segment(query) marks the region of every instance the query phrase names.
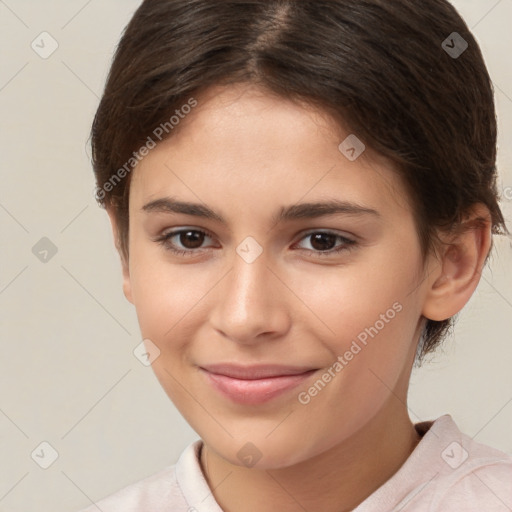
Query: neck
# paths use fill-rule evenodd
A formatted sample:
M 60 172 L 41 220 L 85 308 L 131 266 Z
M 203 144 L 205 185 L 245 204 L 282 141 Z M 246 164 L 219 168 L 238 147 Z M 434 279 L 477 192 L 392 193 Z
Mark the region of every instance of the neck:
M 329 450 L 312 458 L 289 467 L 269 470 L 251 469 L 231 464 L 204 445 L 201 455 L 201 462 L 205 475 L 216 500 L 225 512 L 259 512 L 264 502 L 266 512 L 302 512 L 306 510 L 321 510 L 325 512 L 339 512 L 352 510 L 362 502 L 396 473 L 417 445 L 420 438 L 408 416 L 405 404 L 391 396 L 388 403 L 357 433 Z

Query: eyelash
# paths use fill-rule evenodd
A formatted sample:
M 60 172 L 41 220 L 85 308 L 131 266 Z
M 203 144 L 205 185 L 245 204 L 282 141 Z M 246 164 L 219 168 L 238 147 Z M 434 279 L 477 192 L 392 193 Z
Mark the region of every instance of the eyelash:
M 213 235 L 207 231 L 199 229 L 192 229 L 182 229 L 171 231 L 157 238 L 156 242 L 160 243 L 165 249 L 178 256 L 183 256 L 187 257 L 196 255 L 202 249 L 193 249 L 185 250 L 177 249 L 170 243 L 170 239 L 182 233 L 191 232 L 203 234 L 213 239 Z M 352 240 L 333 232 L 327 231 L 320 231 L 310 231 L 303 235 L 302 240 L 314 234 L 320 234 L 333 235 L 344 243 L 337 248 L 324 251 L 316 251 L 308 249 L 299 249 L 308 252 L 312 252 L 319 257 L 326 257 L 338 254 L 344 251 L 349 251 L 357 245 L 356 241 Z

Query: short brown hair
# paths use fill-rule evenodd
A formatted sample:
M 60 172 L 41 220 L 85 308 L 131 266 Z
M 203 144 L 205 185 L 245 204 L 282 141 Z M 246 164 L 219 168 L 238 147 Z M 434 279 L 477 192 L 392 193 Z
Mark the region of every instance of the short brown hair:
M 169 125 L 169 117 L 196 95 L 213 85 L 245 82 L 256 84 L 287 99 L 305 101 L 329 112 L 360 138 L 366 146 L 392 160 L 409 194 L 423 256 L 437 247 L 436 229 L 457 231 L 470 207 L 481 202 L 490 210 L 493 234 L 508 233 L 498 202 L 496 182 L 496 147 L 497 127 L 492 85 L 479 46 L 455 8 L 446 0 L 145 0 L 134 14 L 119 42 L 92 129 L 92 150 L 99 204 L 114 211 L 120 230 L 119 248 L 128 259 L 128 194 L 132 167 L 136 166 L 136 151 L 144 145 L 158 126 Z M 438 345 L 453 324 L 453 318 L 442 321 L 428 320 L 423 335 L 420 359 Z M 448 48 L 468 46 L 461 55 L 450 54 L 443 42 L 449 40 Z

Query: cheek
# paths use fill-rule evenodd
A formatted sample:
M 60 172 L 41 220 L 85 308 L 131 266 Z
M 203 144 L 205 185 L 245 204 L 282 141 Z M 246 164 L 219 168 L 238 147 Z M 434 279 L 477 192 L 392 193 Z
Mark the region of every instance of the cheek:
M 375 332 L 374 326 L 383 338 L 396 338 L 398 334 L 406 341 L 410 333 L 403 331 L 403 327 L 409 323 L 416 314 L 414 300 L 415 275 L 416 269 L 414 262 L 396 261 L 382 253 L 378 255 L 375 250 L 375 257 L 344 266 L 320 269 L 313 272 L 304 272 L 300 279 L 295 279 L 295 291 L 308 307 L 308 317 L 316 316 L 324 325 L 328 338 L 333 340 L 334 347 L 338 352 L 343 351 L 350 342 L 358 337 L 364 341 L 366 332 L 369 337 L 368 330 Z
M 130 260 L 130 279 L 133 298 L 142 335 L 161 344 L 166 340 L 173 340 L 172 346 L 161 347 L 161 350 L 177 349 L 180 345 L 172 334 L 180 332 L 179 339 L 186 339 L 186 334 L 183 330 L 188 324 L 187 317 L 198 315 L 203 304 L 202 300 L 217 280 L 209 274 L 207 269 L 201 269 L 197 266 L 172 264 L 166 260 L 159 247 L 135 247 Z
M 323 399 L 316 400 L 311 409 L 313 416 L 321 414 L 325 407 L 340 415 L 339 420 L 354 422 L 355 429 L 357 421 L 365 421 L 389 398 L 390 390 L 400 387 L 403 373 L 408 367 L 414 351 L 414 337 L 421 311 L 415 294 L 417 263 L 412 254 L 410 260 L 397 261 L 394 252 L 385 253 L 381 251 L 377 257 L 344 268 L 330 269 L 330 274 L 314 279 L 310 276 L 307 283 L 310 291 L 307 304 L 318 315 L 324 326 L 315 320 L 316 330 L 313 335 L 323 343 L 331 354 L 331 365 L 338 363 L 336 367 L 328 366 L 336 376 L 329 385 L 331 390 L 325 394 Z M 354 412 L 349 421 L 345 415 L 348 410 Z
M 187 395 L 180 384 L 186 377 L 182 372 L 188 344 L 194 337 L 195 322 L 190 323 L 189 319 L 198 314 L 202 298 L 207 290 L 201 290 L 201 279 L 187 266 L 187 270 L 163 260 L 161 254 L 157 256 L 149 251 L 140 250 L 134 253 L 132 269 L 130 273 L 135 307 L 142 338 L 151 340 L 159 349 L 159 355 L 152 363 L 153 372 L 168 395 L 179 409 L 187 410 Z

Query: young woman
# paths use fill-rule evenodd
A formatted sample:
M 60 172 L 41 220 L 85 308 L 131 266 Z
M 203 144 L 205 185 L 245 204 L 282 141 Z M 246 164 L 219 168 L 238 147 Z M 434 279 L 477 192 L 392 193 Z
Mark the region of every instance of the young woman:
M 479 47 L 456 10 L 446 0 L 145 0 L 134 15 L 120 42 L 93 126 L 93 157 L 98 199 L 108 212 L 121 259 L 125 296 L 136 308 L 148 360 L 168 395 L 201 439 L 187 447 L 176 464 L 91 506 L 88 511 L 294 512 L 299 511 L 512 511 L 512 458 L 461 433 L 450 415 L 413 425 L 407 411 L 407 391 L 413 363 L 440 345 L 455 316 L 471 298 L 492 248 L 492 234 L 507 233 L 496 190 L 496 124 L 492 87 Z

